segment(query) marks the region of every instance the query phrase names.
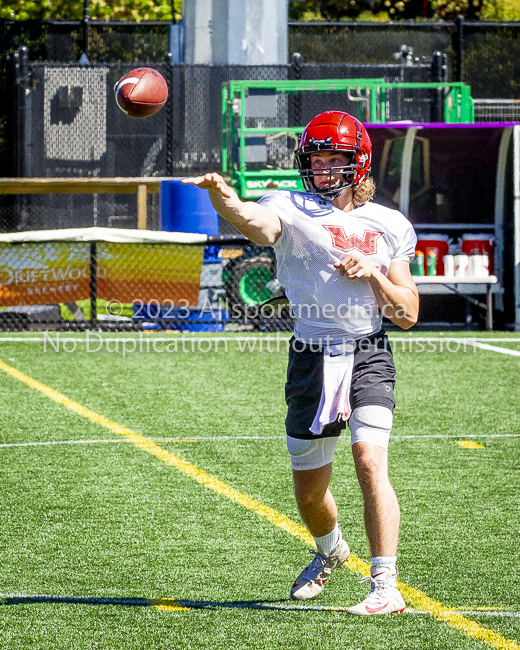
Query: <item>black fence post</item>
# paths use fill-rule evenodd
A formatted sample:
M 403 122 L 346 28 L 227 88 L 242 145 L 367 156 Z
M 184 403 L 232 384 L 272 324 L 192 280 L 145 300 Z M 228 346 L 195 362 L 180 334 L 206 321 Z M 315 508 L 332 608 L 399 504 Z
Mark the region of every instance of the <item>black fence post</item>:
M 173 150 L 174 146 L 173 137 L 173 91 L 174 87 L 173 70 L 173 56 L 172 52 L 168 52 L 165 58 L 166 60 L 166 80 L 168 87 L 168 91 L 169 99 L 166 106 L 166 152 L 166 176 L 173 176 Z
M 302 98 L 301 93 L 291 93 L 289 96 L 289 126 L 300 126 L 302 118 Z M 293 53 L 292 62 L 289 71 L 290 78 L 294 80 L 300 80 L 302 76 L 302 57 L 300 53 Z
M 11 52 L 6 59 L 5 136 L 5 157 L 0 162 L 2 174 L 8 177 L 16 177 L 18 166 L 17 133 L 17 82 L 19 74 L 19 52 Z M 19 197 L 14 195 L 6 195 L 1 197 L 3 206 L 7 209 L 4 217 L 0 223 L 0 231 L 5 232 L 12 232 L 17 230 L 20 214 Z
M 463 82 L 463 55 L 464 33 L 464 18 L 462 15 L 458 15 L 455 21 L 456 28 L 455 39 L 456 70 L 457 75 L 455 80 L 458 82 Z
M 6 176 L 16 176 L 17 172 L 17 153 L 16 146 L 17 138 L 16 134 L 17 114 L 17 81 L 19 65 L 19 56 L 18 52 L 13 52 L 6 58 L 7 103 L 8 109 L 5 134 L 6 140 L 6 151 L 10 159 L 4 162 Z
M 302 59 L 302 57 L 300 53 L 293 53 L 292 61 L 293 79 L 301 79 Z
M 89 14 L 89 0 L 84 0 L 83 8 L 82 29 L 82 38 L 83 42 L 82 53 L 80 61 L 82 63 L 89 63 L 89 25 L 90 21 Z
M 91 311 L 90 326 L 95 329 L 97 325 L 97 242 L 94 241 L 90 243 L 90 303 Z
M 10 74 L 11 78 L 12 100 L 11 118 L 12 122 L 10 132 L 8 131 L 9 139 L 12 146 L 12 175 L 21 178 L 26 177 L 28 169 L 27 160 L 29 153 L 26 143 L 27 99 L 29 68 L 29 49 L 25 46 L 21 46 L 10 58 Z M 13 212 L 15 216 L 10 228 L 14 230 L 23 230 L 28 222 L 27 195 L 23 194 L 14 198 Z
M 23 46 L 18 48 L 15 65 L 16 105 L 16 141 L 15 145 L 16 149 L 16 177 L 25 177 L 27 169 L 26 160 L 26 125 L 27 103 L 28 71 L 28 57 L 29 51 L 27 47 Z
M 439 51 L 435 51 L 432 56 L 432 59 L 430 75 L 430 81 L 437 83 L 447 82 L 447 58 L 446 54 Z M 444 122 L 444 89 L 442 88 L 432 89 L 430 118 L 432 122 Z

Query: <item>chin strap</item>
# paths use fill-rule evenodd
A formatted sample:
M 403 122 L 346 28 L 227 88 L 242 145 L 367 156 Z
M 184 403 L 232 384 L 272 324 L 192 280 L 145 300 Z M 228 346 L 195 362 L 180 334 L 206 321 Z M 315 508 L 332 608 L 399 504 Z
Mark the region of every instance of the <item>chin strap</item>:
M 335 186 L 331 186 L 332 177 L 334 168 L 329 168 L 329 186 L 319 190 L 314 183 L 314 176 L 322 174 L 309 169 L 299 169 L 300 177 L 301 177 L 306 191 L 313 194 L 324 198 L 328 200 L 333 200 L 339 196 L 344 190 L 353 187 L 352 178 L 354 175 L 354 171 L 344 169 L 346 168 L 337 168 L 339 171 L 334 171 L 335 174 L 343 174 L 344 182 Z
M 322 197 L 327 200 L 332 201 L 340 196 L 344 190 L 352 186 L 342 186 L 334 190 L 328 190 L 324 192 L 316 190 L 315 192 L 311 192 L 316 195 Z

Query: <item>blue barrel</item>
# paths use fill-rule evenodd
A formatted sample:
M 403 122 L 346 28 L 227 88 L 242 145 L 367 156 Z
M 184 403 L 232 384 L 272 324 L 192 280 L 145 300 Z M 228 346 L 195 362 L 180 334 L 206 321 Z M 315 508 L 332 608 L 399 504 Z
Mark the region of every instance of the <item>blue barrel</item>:
M 160 231 L 198 233 L 210 235 L 219 235 L 219 224 L 218 215 L 211 203 L 207 190 L 202 190 L 191 184 L 184 185 L 180 180 L 169 180 L 160 182 Z

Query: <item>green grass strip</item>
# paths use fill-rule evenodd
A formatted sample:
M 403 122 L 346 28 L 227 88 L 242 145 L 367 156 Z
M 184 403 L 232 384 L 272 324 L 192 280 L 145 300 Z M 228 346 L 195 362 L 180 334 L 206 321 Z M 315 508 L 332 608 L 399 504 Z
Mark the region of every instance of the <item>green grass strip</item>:
M 138 448 L 148 453 L 185 474 L 200 484 L 229 499 L 264 518 L 274 525 L 309 545 L 314 546 L 314 539 L 304 527 L 273 509 L 242 493 L 190 463 L 163 449 L 149 439 L 85 407 L 46 385 L 41 383 L 0 360 L 0 370 L 46 396 L 50 399 L 83 417 L 129 440 Z M 431 614 L 438 620 L 461 632 L 498 650 L 520 650 L 520 645 L 513 641 L 504 637 L 496 631 L 482 626 L 458 612 L 429 597 L 425 593 L 398 581 L 399 587 L 406 601 L 415 607 Z M 369 564 L 352 554 L 347 566 L 352 570 L 363 575 L 369 575 Z M 163 604 L 155 604 L 162 609 L 185 607 L 183 602 L 172 601 L 171 605 Z

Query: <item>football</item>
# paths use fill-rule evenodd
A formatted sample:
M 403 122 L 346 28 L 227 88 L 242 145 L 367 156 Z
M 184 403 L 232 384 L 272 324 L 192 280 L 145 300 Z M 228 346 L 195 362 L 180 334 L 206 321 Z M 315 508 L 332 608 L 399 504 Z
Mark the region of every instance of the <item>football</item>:
M 162 75 L 154 69 L 144 67 L 133 70 L 124 75 L 115 85 L 114 90 L 117 104 L 123 112 L 133 118 L 145 118 L 155 114 L 164 106 L 168 97 L 168 87 Z

